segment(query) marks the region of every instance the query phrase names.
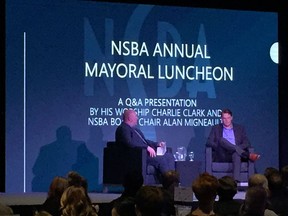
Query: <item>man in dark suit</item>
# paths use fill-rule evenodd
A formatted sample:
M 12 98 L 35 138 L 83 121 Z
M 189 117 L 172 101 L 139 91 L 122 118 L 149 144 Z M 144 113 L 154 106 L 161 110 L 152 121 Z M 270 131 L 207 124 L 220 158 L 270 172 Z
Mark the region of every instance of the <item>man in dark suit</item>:
M 260 155 L 256 154 L 249 153 L 248 150 L 250 143 L 248 138 L 244 127 L 238 124 L 232 123 L 233 119 L 232 111 L 228 109 L 223 109 L 221 115 L 222 123 L 217 125 L 213 126 L 207 141 L 206 146 L 210 147 L 214 150 L 213 161 L 223 162 L 232 161 L 233 165 L 233 169 L 234 179 L 238 181 L 240 178 L 241 158 L 247 159 L 253 161 L 259 160 Z
M 165 142 L 156 142 L 146 139 L 144 135 L 136 126 L 138 122 L 138 117 L 135 111 L 131 109 L 126 109 L 123 114 L 123 122 L 117 127 L 115 137 L 116 143 L 120 145 L 124 148 L 130 148 L 137 147 L 146 148 L 149 155 L 147 163 L 154 166 L 161 176 L 165 172 L 175 169 L 174 160 L 173 154 L 167 152 L 161 156 L 157 156 L 156 153 L 157 147 L 161 146 L 166 145 Z

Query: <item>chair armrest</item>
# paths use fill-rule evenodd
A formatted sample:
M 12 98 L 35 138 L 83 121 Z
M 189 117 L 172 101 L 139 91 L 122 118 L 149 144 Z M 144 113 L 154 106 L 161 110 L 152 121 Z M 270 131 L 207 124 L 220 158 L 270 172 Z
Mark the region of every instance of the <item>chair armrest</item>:
M 116 147 L 116 145 L 117 145 L 115 141 L 108 141 L 107 143 L 107 147 Z
M 106 147 L 104 148 L 103 169 L 103 184 L 122 184 L 124 180 L 125 175 L 129 172 L 134 170 L 141 171 L 144 178 L 144 172 L 146 175 L 147 157 L 147 150 L 139 147 L 133 148 L 127 148 L 119 146 L 114 142 L 108 142 Z
M 212 148 L 210 147 L 206 147 L 205 150 L 205 171 L 211 174 L 212 172 Z

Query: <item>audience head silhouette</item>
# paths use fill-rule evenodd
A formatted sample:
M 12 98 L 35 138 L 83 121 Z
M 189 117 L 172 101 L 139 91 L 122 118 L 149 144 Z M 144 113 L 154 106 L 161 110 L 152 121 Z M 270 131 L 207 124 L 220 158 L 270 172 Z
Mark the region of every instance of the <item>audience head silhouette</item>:
M 124 191 L 125 195 L 129 196 L 133 196 L 134 197 L 139 189 L 143 185 L 144 181 L 143 177 L 141 172 L 139 171 L 134 170 L 129 172 L 125 175 L 123 183 Z
M 287 189 L 288 191 L 288 165 L 287 165 L 283 167 L 282 167 L 280 171 L 282 176 L 282 178 L 284 185 Z
M 9 215 L 13 215 L 13 209 L 7 205 L 0 203 L 0 215 L 4 215 L 8 216 Z
M 87 198 L 85 191 L 83 187 L 69 186 L 64 192 L 61 198 L 61 204 L 62 216 L 90 216 L 97 216 L 97 214 L 93 208 L 90 202 Z
M 233 177 L 229 176 L 223 176 L 223 177 L 218 179 L 219 185 L 219 187 L 217 191 L 218 192 L 219 200 L 232 200 L 235 195 L 237 192 L 237 184 Z
M 261 186 L 255 186 L 253 187 L 249 187 L 246 192 L 245 199 L 245 203 L 242 210 L 244 213 L 244 215 L 264 215 L 265 209 L 266 209 L 267 199 L 267 193 L 265 189 Z
M 281 172 L 276 172 L 269 175 L 268 181 L 268 185 L 270 192 L 277 192 L 282 191 L 284 187 L 282 186 L 284 186 L 281 174 L 279 173 Z
M 88 188 L 88 184 L 85 178 L 81 176 L 78 172 L 74 171 L 70 171 L 67 176 L 68 181 L 69 185 L 70 186 L 72 186 L 83 187 L 87 192 Z
M 193 182 L 192 185 L 192 189 L 196 197 L 199 201 L 200 202 L 205 202 L 209 203 L 212 199 L 214 201 L 217 195 L 217 192 L 219 185 L 218 181 L 216 177 L 205 172 L 205 173 L 200 174 Z
M 164 200 L 162 191 L 159 187 L 149 186 L 142 186 L 138 191 L 135 198 L 135 203 L 136 215 L 139 216 L 161 216 L 162 208 L 163 208 Z
M 135 207 L 135 201 L 133 197 L 125 197 L 124 199 L 119 202 L 117 202 L 112 210 L 112 216 L 136 216 Z
M 37 212 L 34 216 L 55 216 L 46 211 L 41 211 Z
M 274 173 L 279 173 L 279 170 L 277 168 L 273 167 L 269 167 L 265 168 L 264 173 L 264 175 L 268 180 L 270 176 Z
M 174 191 L 174 187 L 179 185 L 180 179 L 179 173 L 177 171 L 173 170 L 169 171 L 168 171 L 164 173 L 163 172 L 162 179 L 162 184 L 163 188 L 168 190 L 172 192 Z
M 50 184 L 47 198 L 46 199 L 39 209 L 43 214 L 41 214 L 42 216 L 46 212 L 54 216 L 59 216 L 61 215 L 60 208 L 60 200 L 63 193 L 68 186 L 68 182 L 66 178 L 58 176 L 55 176 Z
M 192 189 L 194 193 L 196 198 L 198 199 L 198 208 L 191 212 L 189 215 L 214 215 L 213 207 L 214 205 L 217 192 L 219 186 L 218 179 L 214 176 L 206 172 L 205 172 L 201 174 L 193 181 L 192 185 Z
M 267 190 L 268 188 L 268 181 L 266 177 L 262 174 L 256 173 L 258 174 L 253 174 L 253 175 L 249 177 L 248 182 L 248 187 L 261 186 Z
M 58 176 L 55 176 L 50 185 L 48 193 L 48 197 L 59 197 L 59 199 L 62 195 L 64 191 L 68 186 L 68 182 L 66 178 Z
M 242 204 L 242 201 L 235 199 L 234 198 L 234 197 L 237 192 L 237 184 L 235 180 L 232 176 L 227 176 L 222 177 L 218 179 L 219 185 L 217 192 L 219 197 L 218 201 L 214 202 L 213 210 L 216 215 L 227 216 L 238 216 L 239 211 Z

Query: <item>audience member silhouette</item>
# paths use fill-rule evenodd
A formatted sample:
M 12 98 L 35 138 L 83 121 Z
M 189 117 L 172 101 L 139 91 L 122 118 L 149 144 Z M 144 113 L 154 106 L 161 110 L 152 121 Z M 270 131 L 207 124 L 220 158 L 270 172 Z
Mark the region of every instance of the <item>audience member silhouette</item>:
M 88 184 L 85 178 L 78 173 L 79 172 L 73 171 L 69 171 L 67 175 L 67 178 L 69 186 L 74 186 L 83 187 L 87 192 L 88 190 Z
M 218 181 L 216 177 L 205 172 L 201 174 L 193 181 L 192 185 L 192 189 L 195 195 L 195 196 L 198 200 L 198 207 L 196 210 L 192 210 L 188 215 L 189 216 L 201 216 L 208 215 L 210 216 L 215 215 L 213 208 L 216 196 L 217 196 L 217 192 L 219 185 Z
M 269 194 L 268 199 L 271 209 L 272 210 L 279 216 L 287 216 L 288 214 L 288 198 L 287 194 L 284 189 L 284 186 L 281 174 L 280 172 L 275 172 L 268 176 L 268 185 L 270 193 Z
M 163 195 L 162 191 L 159 187 L 153 186 L 142 186 L 138 191 L 135 197 L 135 207 L 136 215 L 139 216 L 161 216 L 161 215 L 163 208 Z
M 123 183 L 124 190 L 120 197 L 117 198 L 111 201 L 109 205 L 110 205 L 110 211 L 108 212 L 111 212 L 116 205 L 119 206 L 118 203 L 122 202 L 122 201 L 127 199 L 125 198 L 132 198 L 134 199 L 138 190 L 140 189 L 143 184 L 144 180 L 141 172 L 140 171 L 132 170 L 125 175 Z
M 114 205 L 114 203 L 118 202 L 127 197 L 131 197 L 135 198 L 135 196 L 137 192 L 141 187 L 143 184 L 144 180 L 141 172 L 139 171 L 134 170 L 127 173 L 124 178 L 123 184 L 124 190 L 120 197 L 114 200 L 112 200 L 111 204 Z
M 280 173 L 280 172 L 277 168 L 273 167 L 267 167 L 266 169 L 265 167 L 264 174 L 264 175 L 267 179 L 269 182 L 269 177 L 274 173 Z
M 223 177 L 218 179 L 219 185 L 217 192 L 218 194 L 219 200 L 214 203 L 214 211 L 217 215 L 226 216 L 237 216 L 239 212 L 240 206 L 241 208 L 242 202 L 239 200 L 235 200 L 234 197 L 237 192 L 237 183 L 233 177 L 227 176 L 223 176 Z
M 180 181 L 180 177 L 178 172 L 174 170 L 170 170 L 172 171 L 165 172 L 162 177 L 162 187 L 164 199 L 164 206 L 162 214 L 163 216 L 165 215 L 167 216 L 174 215 L 176 214 L 174 204 L 174 193 L 175 187 L 177 187 L 178 186 Z
M 63 177 L 55 176 L 50 185 L 47 198 L 40 208 L 40 211 L 45 211 L 49 213 L 54 216 L 59 216 L 61 215 L 60 206 L 60 200 L 62 195 L 64 191 L 68 186 L 68 182 L 66 178 Z
M 84 142 L 82 141 L 73 140 L 72 137 L 70 128 L 66 126 L 62 126 L 57 129 L 56 134 L 56 141 L 46 145 L 42 146 L 39 153 L 32 170 L 33 170 L 34 177 L 32 181 L 32 191 L 42 192 L 46 191 L 50 183 L 55 176 L 64 176 L 71 170 L 77 171 L 83 175 L 87 180 L 97 184 L 98 180 L 98 160 L 87 148 Z
M 280 173 L 281 173 L 284 186 L 285 190 L 287 194 L 288 197 L 288 165 L 287 165 L 283 167 L 282 167 L 280 171 Z
M 131 197 L 125 197 L 117 202 L 114 206 L 111 213 L 112 216 L 136 216 L 135 207 L 135 198 Z
M 174 188 L 179 185 L 180 181 L 180 176 L 178 172 L 174 170 L 170 170 L 172 171 L 168 171 L 163 174 L 162 179 L 163 179 L 162 183 L 162 187 L 168 191 L 174 196 Z
M 55 216 L 46 211 L 38 211 L 40 212 L 36 212 L 34 216 Z
M 268 181 L 266 177 L 262 174 L 258 173 L 251 175 L 248 180 L 248 187 L 261 186 L 265 189 L 267 190 L 269 189 L 268 186 Z
M 264 216 L 265 214 L 266 205 L 268 197 L 267 192 L 262 186 L 255 186 L 253 187 L 249 187 L 246 192 L 244 204 L 242 205 L 240 209 L 239 216 Z
M 268 185 L 268 181 L 266 177 L 262 174 L 256 173 L 249 177 L 248 182 L 248 188 L 257 187 L 263 187 L 266 192 L 268 198 L 270 192 L 269 191 Z M 264 214 L 266 216 L 277 216 L 277 215 L 274 211 L 270 210 L 271 206 L 271 203 L 270 205 L 269 201 L 267 197 L 266 204 L 266 208 Z
M 62 216 L 97 216 L 97 214 L 95 210 L 92 206 L 85 193 L 85 191 L 83 187 L 69 186 L 64 192 L 61 198 L 61 204 Z
M 148 155 L 147 160 L 147 164 L 154 166 L 157 172 L 157 178 L 161 183 L 161 176 L 165 171 L 175 170 L 175 165 L 174 158 L 172 153 L 167 151 L 164 155 L 159 156 L 156 154 L 157 150 L 157 147 L 162 147 L 166 145 L 164 141 L 159 142 L 151 141 L 153 140 L 146 139 L 144 135 L 140 129 L 136 127 L 138 123 L 138 116 L 134 109 L 126 109 L 123 114 L 123 121 L 117 128 L 115 134 L 116 143 L 120 147 L 124 149 L 137 147 L 146 149 Z
M 13 211 L 11 207 L 8 206 L 1 203 L 0 204 L 0 215 L 4 216 L 5 215 L 13 215 Z
M 88 183 L 86 179 L 77 172 L 75 171 L 71 171 L 67 174 L 68 184 L 70 186 L 81 187 L 83 188 L 88 201 L 92 206 L 97 213 L 99 209 L 99 207 L 98 205 L 94 205 L 91 200 L 88 194 Z

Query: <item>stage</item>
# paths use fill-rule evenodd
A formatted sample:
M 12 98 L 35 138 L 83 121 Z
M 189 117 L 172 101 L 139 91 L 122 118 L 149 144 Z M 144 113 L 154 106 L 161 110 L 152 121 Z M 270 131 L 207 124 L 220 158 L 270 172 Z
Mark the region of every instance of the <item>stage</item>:
M 0 202 L 7 205 L 11 206 L 28 205 L 41 205 L 45 200 L 47 196 L 47 193 L 34 192 L 34 193 L 11 194 L 1 193 L 0 196 Z M 89 193 L 89 197 L 90 197 L 93 203 L 99 204 L 104 203 L 108 203 L 112 200 L 120 196 L 120 194 L 104 193 Z

